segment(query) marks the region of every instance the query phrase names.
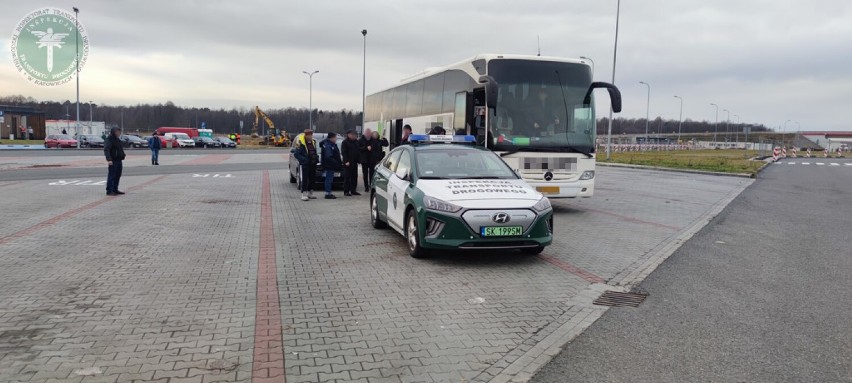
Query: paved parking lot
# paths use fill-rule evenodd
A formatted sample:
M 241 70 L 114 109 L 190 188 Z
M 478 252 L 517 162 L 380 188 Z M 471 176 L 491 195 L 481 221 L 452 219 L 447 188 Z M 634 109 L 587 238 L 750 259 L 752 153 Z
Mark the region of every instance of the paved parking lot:
M 599 167 L 596 196 L 590 200 L 556 201 L 556 241 L 539 258 L 512 253 L 442 253 L 424 261 L 408 258 L 403 238 L 392 231 L 370 228 L 367 197 L 301 202 L 283 170 L 243 171 L 219 178 L 177 174 L 128 177 L 123 180 L 128 196 L 103 198 L 103 185 L 49 185 L 52 180 L 4 181 L 0 171 L 4 223 L 0 228 L 0 381 L 114 382 L 141 381 L 181 382 L 248 381 L 305 381 L 410 382 L 523 381 L 605 310 L 589 303 L 605 288 L 630 288 L 752 181 L 747 179 Z M 225 160 L 217 153 L 192 159 L 203 165 L 247 160 L 236 153 Z

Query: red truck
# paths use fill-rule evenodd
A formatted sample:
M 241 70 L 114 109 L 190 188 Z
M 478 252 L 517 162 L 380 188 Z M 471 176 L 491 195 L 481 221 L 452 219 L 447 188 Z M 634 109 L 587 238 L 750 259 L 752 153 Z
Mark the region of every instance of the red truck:
M 195 138 L 199 136 L 199 130 L 195 128 L 177 127 L 161 127 L 155 130 L 158 135 L 162 136 L 166 133 L 183 133 L 187 134 L 191 138 Z

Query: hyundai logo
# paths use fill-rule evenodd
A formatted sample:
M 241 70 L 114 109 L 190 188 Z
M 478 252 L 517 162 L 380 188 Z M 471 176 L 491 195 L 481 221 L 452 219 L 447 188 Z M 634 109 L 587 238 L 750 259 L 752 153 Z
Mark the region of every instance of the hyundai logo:
M 553 179 L 553 175 L 552 172 L 546 172 L 544 175 L 544 179 L 547 181 L 551 181 Z
M 503 224 L 508 223 L 511 219 L 509 215 L 509 214 L 502 212 L 498 213 L 497 213 L 492 216 L 492 221 L 496 223 Z

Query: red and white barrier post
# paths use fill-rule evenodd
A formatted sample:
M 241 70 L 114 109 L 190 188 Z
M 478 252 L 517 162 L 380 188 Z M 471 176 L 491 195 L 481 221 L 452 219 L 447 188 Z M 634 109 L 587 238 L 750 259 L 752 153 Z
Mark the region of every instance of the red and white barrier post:
M 806 157 L 811 158 L 812 156 L 811 148 L 807 148 L 807 153 Z
M 828 158 L 829 156 L 829 150 L 830 149 L 826 148 L 824 150 L 824 158 Z
M 786 147 L 782 147 L 781 152 L 781 156 L 782 158 L 786 158 L 787 156 L 787 149 Z
M 777 161 L 779 158 L 780 153 L 780 149 L 779 147 L 775 147 L 773 150 L 773 161 Z
M 791 157 L 793 158 L 797 158 L 797 149 L 798 148 L 795 147 L 791 148 L 792 152 L 792 153 Z

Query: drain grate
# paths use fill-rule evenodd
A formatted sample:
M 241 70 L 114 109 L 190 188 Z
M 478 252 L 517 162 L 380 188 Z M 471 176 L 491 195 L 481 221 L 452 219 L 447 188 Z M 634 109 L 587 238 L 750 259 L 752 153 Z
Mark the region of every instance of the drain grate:
M 592 303 L 598 305 L 614 307 L 637 307 L 647 298 L 648 294 L 640 292 L 628 292 L 606 291 Z

